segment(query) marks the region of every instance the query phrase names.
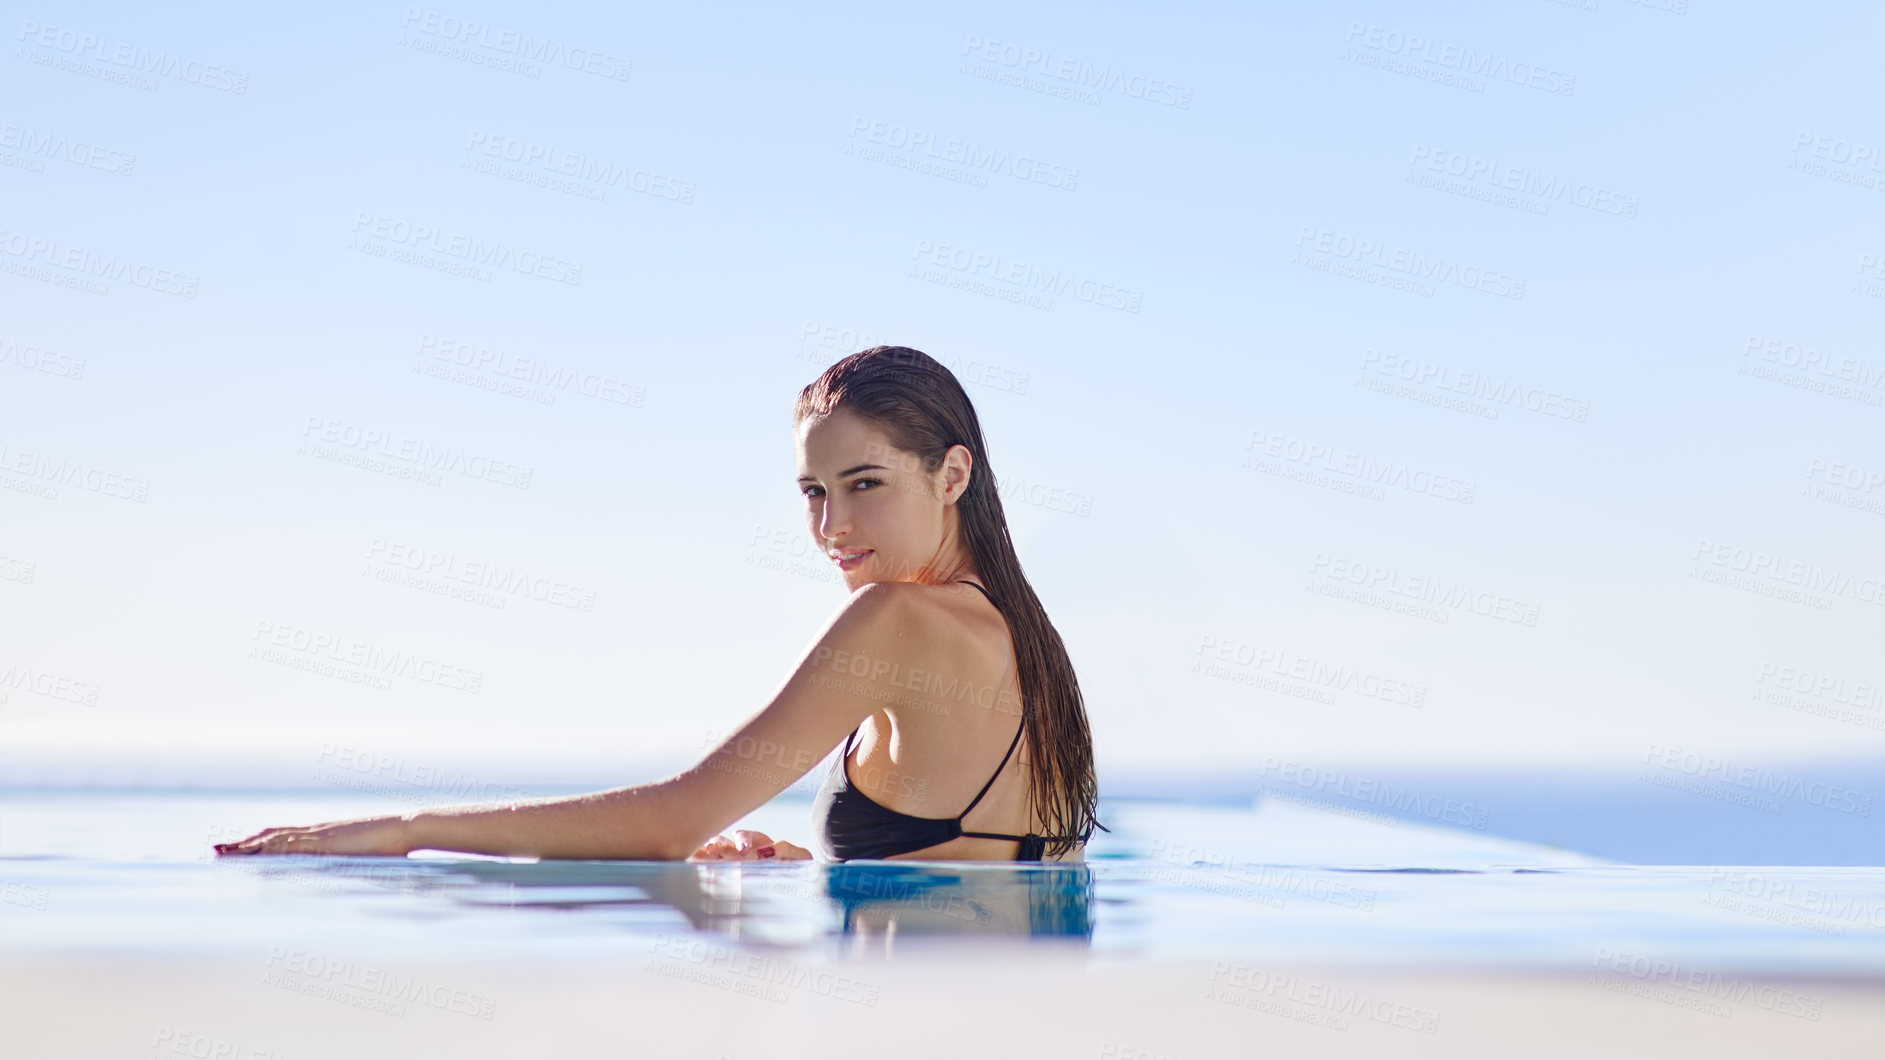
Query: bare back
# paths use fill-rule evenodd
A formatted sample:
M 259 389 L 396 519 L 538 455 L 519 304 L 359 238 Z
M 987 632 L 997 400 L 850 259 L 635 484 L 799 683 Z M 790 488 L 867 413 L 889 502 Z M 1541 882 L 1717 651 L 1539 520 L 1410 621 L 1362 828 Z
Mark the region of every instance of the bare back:
M 894 693 L 860 726 L 846 770 L 853 784 L 873 801 L 893 811 L 918 817 L 947 818 L 963 813 L 986 783 L 988 789 L 961 822 L 965 830 L 1045 834 L 1045 825 L 1028 807 L 1031 761 L 1024 735 L 1004 766 L 1002 753 L 1014 743 L 1020 721 L 1021 694 L 1009 627 L 1000 612 L 975 588 L 959 584 L 926 587 L 920 596 L 927 639 L 920 652 L 926 670 L 910 670 L 907 659 L 888 659 Z M 1014 856 L 1015 841 L 960 835 L 941 844 L 901 854 L 894 858 L 1004 860 Z M 1084 847 L 1079 844 L 1062 856 L 1043 860 L 1084 861 Z

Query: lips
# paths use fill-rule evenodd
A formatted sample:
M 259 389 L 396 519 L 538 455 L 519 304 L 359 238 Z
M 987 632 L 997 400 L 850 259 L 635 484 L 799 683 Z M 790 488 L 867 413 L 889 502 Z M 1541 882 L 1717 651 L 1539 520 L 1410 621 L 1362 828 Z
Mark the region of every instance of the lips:
M 867 559 L 873 552 L 873 550 L 858 550 L 854 551 L 841 551 L 829 553 L 830 557 L 841 569 L 846 571 L 854 569 Z

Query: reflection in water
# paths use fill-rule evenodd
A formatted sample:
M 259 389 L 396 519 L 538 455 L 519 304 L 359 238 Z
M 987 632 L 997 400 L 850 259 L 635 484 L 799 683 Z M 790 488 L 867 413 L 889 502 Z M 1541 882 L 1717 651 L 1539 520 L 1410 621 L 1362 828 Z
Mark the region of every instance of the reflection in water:
M 833 863 L 582 861 L 524 862 L 322 856 L 239 860 L 264 880 L 356 894 L 387 892 L 443 898 L 459 911 L 499 908 L 585 914 L 586 922 L 614 924 L 638 932 L 670 931 L 677 912 L 695 930 L 761 946 L 804 946 L 848 937 L 851 944 L 906 935 L 1050 936 L 1086 947 L 1092 942 L 1093 874 L 1085 863 L 1047 865 L 897 860 Z M 439 915 L 439 910 L 418 906 L 400 912 L 417 917 Z
M 957 933 L 1070 936 L 1091 940 L 1092 873 L 1085 864 L 1027 866 L 887 861 L 872 863 L 839 863 L 826 866 L 826 893 L 842 908 L 842 934 L 876 931 L 932 934 Z

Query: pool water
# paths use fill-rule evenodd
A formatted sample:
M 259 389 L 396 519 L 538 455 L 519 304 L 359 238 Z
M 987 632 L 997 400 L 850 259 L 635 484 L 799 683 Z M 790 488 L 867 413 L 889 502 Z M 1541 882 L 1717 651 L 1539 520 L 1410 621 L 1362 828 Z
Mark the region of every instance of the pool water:
M 209 844 L 274 826 L 388 812 L 385 804 L 308 792 L 11 791 L 0 798 L 0 958 L 19 975 L 72 984 L 176 978 L 170 1013 L 136 1017 L 109 1040 L 113 1055 L 218 1055 L 293 1056 L 314 1021 L 396 1019 L 413 1034 L 420 1017 L 445 1021 L 427 1032 L 482 1041 L 547 983 L 576 969 L 602 970 L 556 996 L 567 999 L 631 968 L 638 984 L 608 1004 L 654 1004 L 633 1018 L 660 1021 L 649 976 L 698 1019 L 747 1007 L 803 1023 L 811 1009 L 877 1013 L 876 991 L 948 968 L 1072 968 L 1077 980 L 1027 979 L 1094 1000 L 1188 982 L 1190 1004 L 1261 1035 L 1319 1034 L 1323 1051 L 1365 1044 L 1358 1030 L 1389 1035 L 1399 1050 L 1466 1056 L 1466 1037 L 1442 1049 L 1443 1031 L 1479 1025 L 1478 999 L 1517 981 L 1554 984 L 1541 995 L 1572 1011 L 1619 1006 L 1623 1021 L 1696 1020 L 1699 1031 L 1750 1044 L 1765 1020 L 1783 1042 L 1885 1011 L 1885 868 L 1636 866 L 1445 828 L 1354 817 L 1269 798 L 1250 805 L 1107 802 L 1085 862 L 1033 865 L 950 862 L 548 862 L 430 853 L 405 858 L 213 857 Z M 1192 1041 L 1197 1019 L 1095 1037 L 1023 1022 L 1074 1056 L 1220 1055 Z M 741 823 L 809 847 L 809 801 L 781 798 Z M 1480 983 L 1451 1004 L 1328 1002 L 1377 979 L 1415 1000 L 1450 983 Z M 268 1000 L 245 1007 L 246 1037 L 196 1026 L 217 1022 L 225 969 Z M 988 1003 L 991 983 L 960 979 L 904 995 Z M 74 1038 L 33 1038 L 42 1055 L 85 1055 Z M 398 990 L 420 968 L 458 985 Z

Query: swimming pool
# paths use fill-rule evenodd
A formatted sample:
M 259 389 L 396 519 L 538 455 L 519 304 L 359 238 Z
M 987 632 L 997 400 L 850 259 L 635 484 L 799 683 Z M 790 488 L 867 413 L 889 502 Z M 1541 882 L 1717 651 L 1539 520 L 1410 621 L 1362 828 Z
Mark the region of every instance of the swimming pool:
M 211 858 L 208 844 L 264 827 L 387 811 L 384 803 L 306 792 L 9 791 L 0 795 L 0 969 L 29 1056 L 175 1055 L 300 1057 L 449 1048 L 533 1052 L 554 1039 L 566 1055 L 830 1056 L 832 1036 L 902 1055 L 961 1055 L 997 1028 L 1015 1052 L 1124 1057 L 1247 1055 L 1294 1043 L 1316 1054 L 1472 1055 L 1513 1046 L 1528 1019 L 1566 1025 L 1560 1037 L 1530 1040 L 1529 1051 L 1595 1047 L 1610 1034 L 1710 1045 L 1720 1055 L 1761 1048 L 1878 1056 L 1885 1020 L 1885 870 L 1858 868 L 1635 866 L 1463 831 L 1333 813 L 1273 798 L 1248 806 L 1109 801 L 1084 864 L 544 862 L 434 854 L 406 858 Z M 741 823 L 803 843 L 810 806 L 782 798 Z

